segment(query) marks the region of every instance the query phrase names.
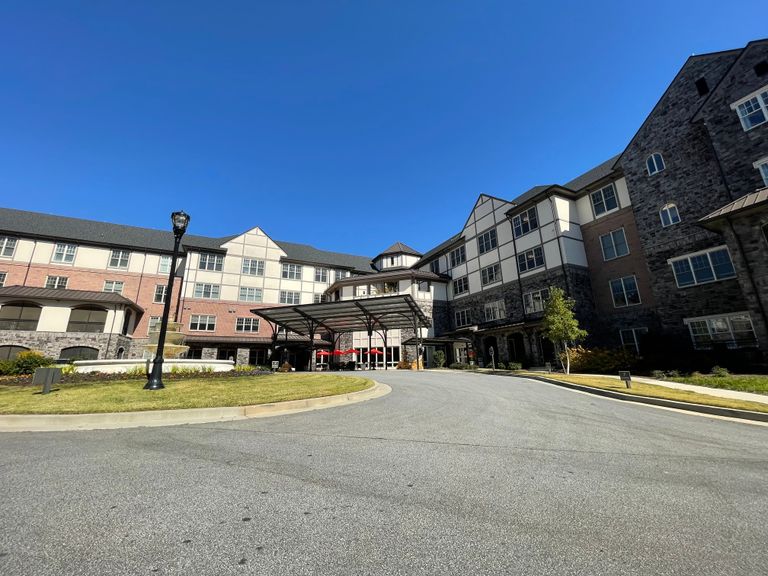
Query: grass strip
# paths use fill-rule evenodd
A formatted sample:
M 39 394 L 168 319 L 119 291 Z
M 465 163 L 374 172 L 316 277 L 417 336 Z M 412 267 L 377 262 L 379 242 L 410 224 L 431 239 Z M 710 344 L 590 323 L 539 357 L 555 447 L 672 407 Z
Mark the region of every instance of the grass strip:
M 239 378 L 217 378 L 172 380 L 165 383 L 166 388 L 156 391 L 143 390 L 144 381 L 120 381 L 61 384 L 54 387 L 55 391 L 45 395 L 39 393 L 40 387 L 0 386 L 0 414 L 63 414 L 125 412 L 176 409 L 245 406 L 336 395 L 359 391 L 373 386 L 373 382 L 365 378 L 320 374 L 288 373 Z
M 764 375 L 731 375 L 725 376 L 703 375 L 692 375 L 690 376 L 672 377 L 666 378 L 670 381 L 707 387 L 747 392 L 763 394 L 768 395 L 768 376 Z

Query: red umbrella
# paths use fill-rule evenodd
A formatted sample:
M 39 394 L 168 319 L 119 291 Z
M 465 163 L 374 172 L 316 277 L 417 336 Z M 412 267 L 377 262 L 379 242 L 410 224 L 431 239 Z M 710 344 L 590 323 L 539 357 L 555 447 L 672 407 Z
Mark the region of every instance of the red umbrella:
M 331 353 L 325 350 L 321 350 L 316 353 L 317 356 L 330 356 L 331 354 Z
M 333 351 L 333 355 L 336 356 L 340 356 L 346 354 L 346 352 L 337 349 Z
M 373 355 L 381 355 L 384 353 L 377 349 L 371 349 L 369 353 Z
M 346 354 L 353 354 L 357 353 L 357 350 L 351 348 L 349 349 L 344 351 L 343 353 Z

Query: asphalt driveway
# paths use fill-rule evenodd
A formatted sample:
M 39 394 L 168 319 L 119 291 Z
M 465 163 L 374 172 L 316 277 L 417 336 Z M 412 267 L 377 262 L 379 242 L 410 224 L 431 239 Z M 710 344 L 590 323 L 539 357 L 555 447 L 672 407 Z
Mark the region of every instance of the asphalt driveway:
M 768 427 L 715 419 L 604 399 L 523 379 L 460 373 L 380 371 L 373 376 L 394 388 L 388 396 L 365 403 L 295 415 L 218 424 L 84 432 L 0 434 L 0 575 L 270 574 L 276 575 L 421 574 L 747 575 L 768 573 Z

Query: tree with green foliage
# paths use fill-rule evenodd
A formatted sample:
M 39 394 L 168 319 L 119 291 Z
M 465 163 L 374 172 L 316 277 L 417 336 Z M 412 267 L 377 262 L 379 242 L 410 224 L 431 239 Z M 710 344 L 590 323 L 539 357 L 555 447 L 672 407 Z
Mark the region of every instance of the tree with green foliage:
M 441 350 L 436 350 L 433 355 L 434 362 L 438 368 L 442 368 L 445 364 L 446 360 L 446 354 Z
M 563 347 L 567 363 L 563 367 L 566 374 L 570 374 L 570 363 L 569 344 L 577 341 L 587 336 L 587 332 L 579 327 L 578 321 L 575 317 L 573 311 L 575 300 L 566 297 L 564 291 L 559 288 L 551 288 L 549 297 L 546 302 L 545 314 L 543 319 L 544 333 L 550 341 Z

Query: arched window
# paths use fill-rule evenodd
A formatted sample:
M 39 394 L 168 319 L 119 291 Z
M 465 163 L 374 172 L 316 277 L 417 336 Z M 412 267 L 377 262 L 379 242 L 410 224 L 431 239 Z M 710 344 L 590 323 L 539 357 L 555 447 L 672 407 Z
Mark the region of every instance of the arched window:
M 665 165 L 663 157 L 660 153 L 654 153 L 648 157 L 646 162 L 648 175 L 653 175 L 664 170 L 665 169 Z
M 37 330 L 38 323 L 41 311 L 41 308 L 35 304 L 22 302 L 18 303 L 11 303 L 3 305 L 0 309 L 0 330 L 24 330 L 33 331 Z
M 83 307 L 71 310 L 69 321 L 67 328 L 67 332 L 90 332 L 99 333 L 104 332 L 104 328 L 106 321 L 107 311 L 100 308 L 92 307 Z
M 125 352 L 125 348 L 121 347 L 120 346 L 117 350 L 116 357 L 118 359 L 123 359 L 124 357 Z
M 680 222 L 680 218 L 678 210 L 674 203 L 669 203 L 660 208 L 660 216 L 662 227 L 667 227 L 675 224 Z
M 60 359 L 77 360 L 93 360 L 98 359 L 99 351 L 97 348 L 82 346 L 75 346 L 62 349 L 59 355 Z
M 18 354 L 25 351 L 30 349 L 22 346 L 10 345 L 4 345 L 0 347 L 0 361 L 7 360 L 11 360 L 15 359 Z

